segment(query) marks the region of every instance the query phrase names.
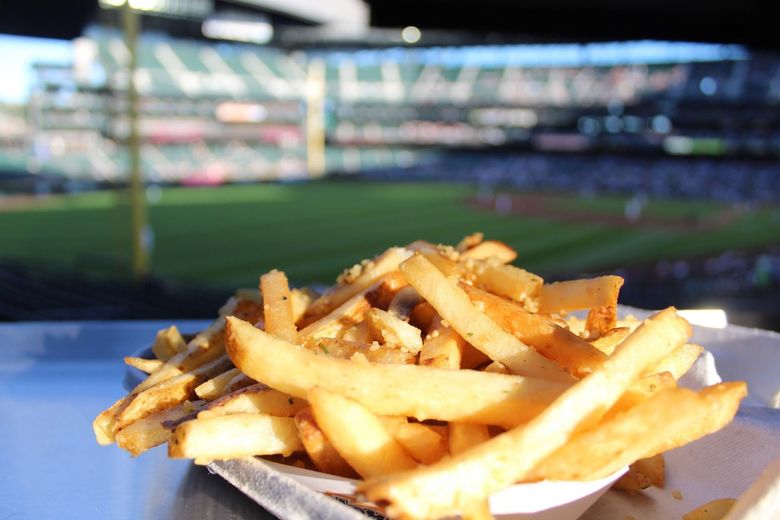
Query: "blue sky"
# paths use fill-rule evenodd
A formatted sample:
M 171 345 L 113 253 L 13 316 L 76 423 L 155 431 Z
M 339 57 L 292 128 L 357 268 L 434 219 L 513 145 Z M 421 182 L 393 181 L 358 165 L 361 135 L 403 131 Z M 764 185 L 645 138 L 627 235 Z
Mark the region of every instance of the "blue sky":
M 0 34 L 0 70 L 3 76 L 0 86 L 0 103 L 21 103 L 27 100 L 32 79 L 31 67 L 34 62 L 41 61 L 52 63 L 71 63 L 73 44 L 69 41 L 15 36 Z

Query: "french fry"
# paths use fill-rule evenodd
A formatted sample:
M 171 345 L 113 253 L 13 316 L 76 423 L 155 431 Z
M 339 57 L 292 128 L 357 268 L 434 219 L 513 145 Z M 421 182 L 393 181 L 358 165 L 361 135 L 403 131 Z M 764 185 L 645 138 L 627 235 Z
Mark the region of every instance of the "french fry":
M 294 452 L 303 450 L 293 419 L 288 417 L 277 417 L 261 414 L 238 413 L 188 421 L 177 426 L 168 442 L 168 455 L 173 458 L 192 458 L 198 463 L 206 463 L 213 460 L 222 460 L 252 456 L 280 454 L 287 457 Z
M 500 263 L 507 264 L 513 262 L 517 257 L 517 252 L 507 245 L 502 242 L 493 240 L 486 240 L 475 246 L 470 248 L 465 251 L 461 252 L 460 256 L 461 260 L 466 260 L 471 259 L 478 260 L 497 259 Z
M 351 478 L 358 477 L 355 472 L 338 452 L 319 427 L 310 406 L 296 412 L 294 419 L 300 440 L 311 461 L 318 470 L 325 473 Z
M 292 343 L 296 343 L 298 334 L 296 328 L 291 296 L 287 278 L 283 272 L 274 269 L 260 277 L 260 290 L 263 300 L 264 329 L 268 332 Z
M 541 461 L 563 446 L 572 435 L 593 426 L 644 369 L 657 362 L 683 343 L 690 335 L 690 326 L 670 308 L 651 317 L 626 340 L 618 351 L 586 377 L 573 386 L 535 418 L 477 446 L 432 465 L 382 478 L 368 480 L 357 488 L 370 501 L 388 503 L 387 512 L 391 517 L 402 516 L 409 518 L 436 518 L 460 513 L 470 505 L 515 482 L 525 480 Z
M 116 431 L 120 430 L 125 427 L 158 411 L 173 407 L 194 396 L 194 389 L 202 382 L 228 369 L 231 365 L 230 360 L 225 355 L 207 364 L 193 370 L 163 381 L 134 395 L 132 399 L 116 418 Z
M 433 321 L 439 315 L 435 310 L 428 302 L 424 301 L 413 308 L 409 321 L 410 323 L 424 331 L 428 331 L 432 325 Z
M 391 313 L 374 307 L 370 309 L 366 315 L 366 321 L 371 332 L 375 339 L 386 345 L 391 345 L 408 351 L 415 354 L 419 352 L 422 346 L 422 335 L 420 330 L 404 321 Z
M 696 361 L 704 349 L 700 346 L 695 344 L 685 344 L 676 350 L 649 370 L 650 373 L 669 372 L 676 381 L 681 378 L 691 367 Z
M 438 368 L 457 369 L 461 367 L 462 354 L 466 344 L 462 337 L 450 327 L 443 326 L 441 319 L 437 317 L 432 325 L 428 336 L 422 346 L 419 358 L 419 364 Z
M 258 382 L 249 377 L 245 374 L 239 372 L 228 382 L 224 390 L 224 393 L 230 393 L 253 385 Z
M 594 339 L 599 337 L 611 330 L 615 328 L 617 321 L 617 309 L 616 305 L 606 305 L 604 306 L 596 307 L 589 310 L 586 320 L 585 329 L 589 339 Z
M 652 481 L 650 477 L 630 467 L 612 486 L 613 489 L 617 489 L 634 493 L 648 488 L 652 486 Z
M 480 444 L 490 439 L 490 434 L 487 426 L 483 425 L 451 422 L 448 425 L 448 450 L 451 455 L 455 455 Z
M 303 318 L 306 325 L 328 314 L 348 300 L 359 294 L 363 293 L 382 276 L 393 271 L 397 270 L 399 264 L 408 256 L 408 252 L 402 248 L 394 247 L 389 249 L 371 261 L 367 261 L 362 264 L 357 264 L 345 272 L 340 279 L 345 282 L 334 287 L 312 302 Z
M 580 279 L 542 285 L 539 295 L 539 313 L 548 314 L 595 308 L 605 306 L 613 306 L 617 304 L 619 291 L 623 283 L 623 278 L 612 275 L 588 279 Z
M 166 361 L 186 348 L 187 344 L 176 326 L 172 326 L 158 331 L 152 347 L 152 351 L 159 360 Z
M 233 378 L 242 373 L 236 368 L 232 368 L 202 383 L 195 388 L 195 393 L 200 399 L 209 400 L 209 401 L 217 398 L 224 394 L 228 385 Z
M 650 457 L 639 459 L 630 465 L 630 469 L 638 472 L 646 476 L 652 485 L 656 487 L 663 488 L 665 484 L 665 460 L 663 454 L 660 453 Z
M 396 415 L 415 418 L 419 420 L 431 419 L 511 426 L 526 421 L 537 414 L 567 388 L 566 384 L 533 378 L 484 373 L 475 371 L 438 369 L 414 365 L 363 364 L 316 354 L 273 337 L 243 321 L 228 317 L 227 349 L 232 360 L 245 374 L 283 392 L 305 399 L 309 388 L 320 387 L 336 392 L 359 402 L 378 415 Z
M 380 417 L 380 420 L 385 428 L 405 449 L 416 461 L 425 464 L 431 464 L 438 461 L 447 454 L 448 446 L 446 437 L 431 427 L 417 422 L 410 423 L 404 417 L 398 418 Z
M 357 343 L 368 344 L 372 343 L 374 339 L 366 321 L 365 320 L 361 322 L 346 328 L 340 336 L 339 339 L 346 341 Z
M 701 437 L 727 424 L 733 417 L 740 401 L 746 393 L 744 384 L 726 383 L 705 389 L 698 394 L 688 389 L 680 388 L 667 389 L 652 396 L 634 407 L 586 433 L 579 435 L 540 464 L 533 472 L 533 478 L 565 480 L 587 480 L 601 478 L 639 459 L 653 456 Z M 726 412 L 717 413 L 714 409 L 726 400 L 731 404 Z M 702 424 L 703 417 L 713 413 L 717 415 L 715 426 L 710 422 Z M 728 399 L 722 399 L 725 393 L 729 394 Z M 647 424 L 652 424 L 654 428 L 647 428 Z
M 126 356 L 123 361 L 128 365 L 148 374 L 160 368 L 164 362 L 159 359 L 147 359 L 139 357 Z
M 500 326 L 526 344 L 531 346 L 544 356 L 555 361 L 561 367 L 578 377 L 585 375 L 593 371 L 607 356 L 578 336 L 539 315 L 529 313 L 518 305 L 492 294 L 465 284 L 459 284 L 471 300 L 481 306 L 485 313 Z
M 147 451 L 152 448 L 167 442 L 171 435 L 171 431 L 163 423 L 180 419 L 190 414 L 204 405 L 205 401 L 187 401 L 175 407 L 157 412 L 143 419 L 136 421 L 118 432 L 116 436 L 116 442 L 119 447 L 128 451 L 135 457 Z
M 330 337 L 336 337 L 345 329 L 361 321 L 366 313 L 371 307 L 364 293 L 359 293 L 343 303 L 338 307 L 328 314 L 313 322 L 299 331 L 299 338 L 302 340 L 313 338 Z
M 564 382 L 571 382 L 572 378 L 552 362 L 545 358 L 513 336 L 502 329 L 492 320 L 472 304 L 469 298 L 463 290 L 449 282 L 444 275 L 422 256 L 417 254 L 400 265 L 400 269 L 409 282 L 466 341 L 489 356 L 493 361 L 499 361 L 511 369 L 512 373 Z
M 484 238 L 484 234 L 481 232 L 476 232 L 465 236 L 455 247 L 456 251 L 463 252 L 473 248 L 483 242 Z
M 605 332 L 605 333 L 598 338 L 590 341 L 591 345 L 607 355 L 611 355 L 614 350 L 633 330 L 628 327 L 618 327 Z
M 282 417 L 291 417 L 307 405 L 305 400 L 272 389 L 262 384 L 255 385 L 237 390 L 229 394 L 208 403 L 198 412 L 198 418 L 206 418 L 221 415 L 226 415 L 238 413 L 256 413 Z
M 518 302 L 535 301 L 543 284 L 542 278 L 523 269 L 510 265 L 499 264 L 495 265 L 487 262 L 475 263 L 473 270 L 476 274 L 475 284 L 497 295 L 507 297 Z
M 350 359 L 356 354 L 365 356 L 366 360 L 373 363 L 394 364 L 413 364 L 416 358 L 414 353 L 396 348 L 380 345 L 376 342 L 370 343 L 356 342 L 333 338 L 321 338 L 309 340 L 303 346 L 317 354 L 322 354 L 343 359 Z
M 364 478 L 392 473 L 415 467 L 418 463 L 409 456 L 404 449 L 383 426 L 379 418 L 357 402 L 333 392 L 320 388 L 313 388 L 308 393 L 307 398 L 311 405 L 317 423 L 341 456 Z

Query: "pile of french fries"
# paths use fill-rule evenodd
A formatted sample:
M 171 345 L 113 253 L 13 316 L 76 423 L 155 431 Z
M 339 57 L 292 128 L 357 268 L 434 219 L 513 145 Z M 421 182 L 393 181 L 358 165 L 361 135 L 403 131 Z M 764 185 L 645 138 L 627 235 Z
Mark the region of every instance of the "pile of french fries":
M 359 479 L 358 493 L 393 517 L 428 519 L 459 515 L 470 519 L 489 516 L 488 496 L 513 484 L 543 480 L 589 480 L 602 478 L 631 465 L 616 486 L 631 490 L 664 485 L 663 453 L 718 430 L 730 422 L 747 390 L 744 382 L 721 383 L 696 392 L 675 384 L 696 360 L 703 348 L 689 343 L 691 326 L 670 307 L 643 321 L 618 321 L 616 309 L 622 279 L 616 275 L 546 284 L 540 276 L 511 265 L 517 255 L 509 246 L 476 233 L 452 247 L 420 241 L 388 250 L 345 271 L 322 295 L 307 288 L 291 289 L 284 273 L 275 269 L 261 276 L 258 291 L 243 290 L 228 301 L 210 326 L 187 340 L 173 327 L 158 332 L 153 348 L 156 359 L 125 358 L 128 363 L 150 374 L 135 389 L 98 415 L 92 426 L 99 444 L 116 443 L 135 456 L 166 442 L 170 457 L 192 458 L 198 463 L 260 455 L 327 473 Z M 587 319 L 573 318 L 572 311 L 587 310 Z

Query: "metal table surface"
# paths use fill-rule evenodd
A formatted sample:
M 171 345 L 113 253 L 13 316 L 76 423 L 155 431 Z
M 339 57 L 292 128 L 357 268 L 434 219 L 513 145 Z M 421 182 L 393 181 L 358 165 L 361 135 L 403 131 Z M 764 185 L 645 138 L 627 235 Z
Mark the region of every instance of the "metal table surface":
M 115 446 L 98 446 L 90 425 L 96 415 L 126 393 L 122 383 L 126 370 L 122 358 L 150 345 L 157 330 L 176 323 L 183 332 L 199 331 L 207 321 L 145 321 L 141 322 L 73 322 L 0 324 L 0 520 L 79 518 L 120 519 L 159 518 L 213 519 L 274 518 L 270 513 L 221 478 L 186 460 L 169 459 L 164 448 L 156 448 L 136 459 Z M 780 384 L 775 367 L 780 366 L 780 334 L 734 327 L 720 330 L 697 328 L 693 340 L 706 346 L 713 354 L 724 380 L 747 379 L 752 393 L 743 404 L 761 407 L 768 406 Z M 609 499 L 609 493 L 586 518 L 610 518 L 609 511 L 625 512 L 625 503 Z
M 123 357 L 151 343 L 157 330 L 172 322 L 141 322 L 45 323 L 0 324 L 0 520 L 77 518 L 82 519 L 139 519 L 143 518 L 212 519 L 275 518 L 224 480 L 187 460 L 169 460 L 164 449 L 155 449 L 136 459 L 115 446 L 98 446 L 90 425 L 96 415 L 126 393 L 121 383 L 125 373 Z M 182 331 L 198 331 L 205 322 L 178 322 Z

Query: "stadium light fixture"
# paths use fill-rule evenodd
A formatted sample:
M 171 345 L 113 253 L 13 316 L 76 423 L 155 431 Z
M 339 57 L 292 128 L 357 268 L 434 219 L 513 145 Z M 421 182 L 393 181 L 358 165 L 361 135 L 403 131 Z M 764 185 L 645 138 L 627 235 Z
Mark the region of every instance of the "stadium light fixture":
M 420 41 L 422 34 L 420 29 L 414 26 L 406 26 L 401 32 L 401 36 L 404 41 L 409 44 L 414 44 Z
M 202 31 L 205 36 L 212 39 L 216 39 L 227 40 L 258 44 L 262 45 L 267 43 L 272 39 L 274 32 L 273 27 L 268 18 L 260 16 L 254 16 L 251 18 L 238 18 L 221 16 L 223 17 L 211 17 L 204 21 L 202 25 Z

